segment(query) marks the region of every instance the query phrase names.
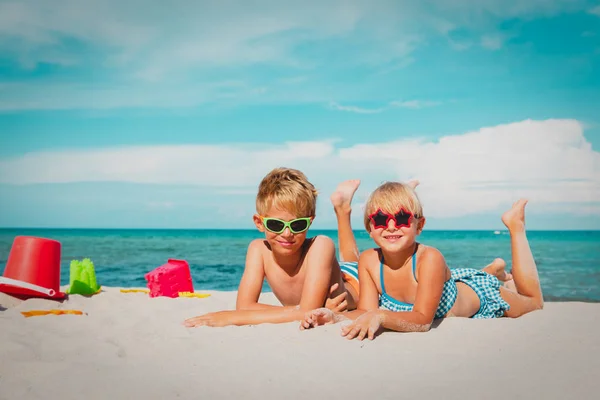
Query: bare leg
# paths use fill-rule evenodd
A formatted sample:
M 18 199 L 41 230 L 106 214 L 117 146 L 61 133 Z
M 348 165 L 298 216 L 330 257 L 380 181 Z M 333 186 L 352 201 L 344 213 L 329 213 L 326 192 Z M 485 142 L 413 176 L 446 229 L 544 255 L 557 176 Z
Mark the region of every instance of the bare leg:
M 360 180 L 348 180 L 339 184 L 336 190 L 330 197 L 337 219 L 340 256 L 341 261 L 350 262 L 357 262 L 359 257 L 359 252 L 351 226 L 351 202 L 354 194 L 360 184 Z
M 511 209 L 506 212 L 502 215 L 502 220 L 509 230 L 511 239 L 512 261 L 512 274 L 514 278 L 514 283 L 517 293 L 501 288 L 502 297 L 508 302 L 512 308 L 505 314 L 510 317 L 517 317 L 532 311 L 543 308 L 543 297 L 536 264 L 526 236 L 525 225 L 525 208 L 527 200 L 522 199 L 513 204 Z

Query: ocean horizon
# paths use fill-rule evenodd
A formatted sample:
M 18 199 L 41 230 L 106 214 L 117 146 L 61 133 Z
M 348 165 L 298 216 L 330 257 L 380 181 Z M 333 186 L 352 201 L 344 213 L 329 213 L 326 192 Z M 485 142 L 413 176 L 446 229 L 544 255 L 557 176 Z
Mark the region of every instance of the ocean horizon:
M 0 271 L 4 270 L 14 238 L 20 235 L 44 237 L 60 241 L 62 249 L 61 262 L 61 285 L 69 284 L 69 267 L 71 261 L 89 258 L 94 262 L 98 283 L 104 286 L 141 287 L 146 286 L 144 274 L 165 263 L 170 258 L 186 260 L 190 265 L 195 290 L 235 291 L 243 272 L 247 247 L 251 240 L 265 236 L 255 229 L 104 228 L 0 228 Z M 545 301 L 571 301 L 600 302 L 600 230 L 528 230 L 528 237 L 538 268 Z M 466 267 L 481 268 L 498 256 L 507 262 L 507 270 L 511 268 L 510 242 L 507 230 L 426 230 L 419 237 L 420 242 L 436 247 L 443 253 L 450 268 Z M 373 246 L 373 242 L 364 230 L 354 230 L 358 245 L 361 251 Z M 310 230 L 309 236 L 324 235 L 331 237 L 337 243 L 337 231 L 333 229 Z M 263 292 L 270 292 L 267 282 L 263 286 Z

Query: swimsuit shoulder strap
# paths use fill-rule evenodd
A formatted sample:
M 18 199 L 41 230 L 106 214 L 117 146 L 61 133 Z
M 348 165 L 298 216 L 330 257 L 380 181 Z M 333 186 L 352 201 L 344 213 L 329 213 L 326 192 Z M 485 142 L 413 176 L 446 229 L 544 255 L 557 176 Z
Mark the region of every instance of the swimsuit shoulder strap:
M 414 255 L 413 253 L 412 268 L 413 274 L 415 281 L 419 282 L 418 281 L 416 275 L 416 266 L 417 252 L 415 251 Z
M 381 284 L 382 294 L 386 294 L 384 282 L 384 260 L 382 255 L 380 263 L 380 278 Z

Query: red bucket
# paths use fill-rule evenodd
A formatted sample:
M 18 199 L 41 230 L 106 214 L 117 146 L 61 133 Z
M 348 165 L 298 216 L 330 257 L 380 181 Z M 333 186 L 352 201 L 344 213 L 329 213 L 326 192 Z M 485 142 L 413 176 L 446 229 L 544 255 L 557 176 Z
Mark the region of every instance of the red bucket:
M 60 275 L 61 243 L 55 240 L 28 236 L 17 236 L 14 240 L 3 275 L 0 279 L 0 291 L 21 297 L 42 297 L 56 299 L 61 299 L 65 297 L 65 293 L 60 292 Z

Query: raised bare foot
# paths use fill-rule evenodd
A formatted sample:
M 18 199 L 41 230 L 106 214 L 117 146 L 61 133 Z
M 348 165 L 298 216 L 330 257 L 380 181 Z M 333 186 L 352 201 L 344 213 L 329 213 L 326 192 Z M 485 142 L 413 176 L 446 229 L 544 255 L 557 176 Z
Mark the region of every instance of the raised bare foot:
M 525 231 L 525 207 L 528 201 L 525 199 L 521 199 L 514 203 L 510 210 L 506 211 L 501 218 L 502 222 L 506 225 L 510 232 L 510 233 L 521 232 Z
M 415 179 L 414 179 L 407 181 L 407 185 L 413 189 L 414 190 L 420 183 L 420 181 Z
M 345 212 L 351 212 L 351 202 L 354 194 L 358 188 L 360 184 L 360 180 L 354 180 L 348 180 L 343 182 L 339 184 L 335 191 L 330 197 L 332 203 L 336 212 L 340 211 Z
M 513 279 L 511 274 L 506 271 L 506 263 L 502 258 L 497 258 L 482 270 L 490 274 L 495 276 L 498 280 L 502 282 L 506 282 Z
M 504 282 L 503 286 L 504 288 L 514 292 L 518 292 L 517 291 L 516 285 L 513 279 L 512 279 L 505 282 Z

